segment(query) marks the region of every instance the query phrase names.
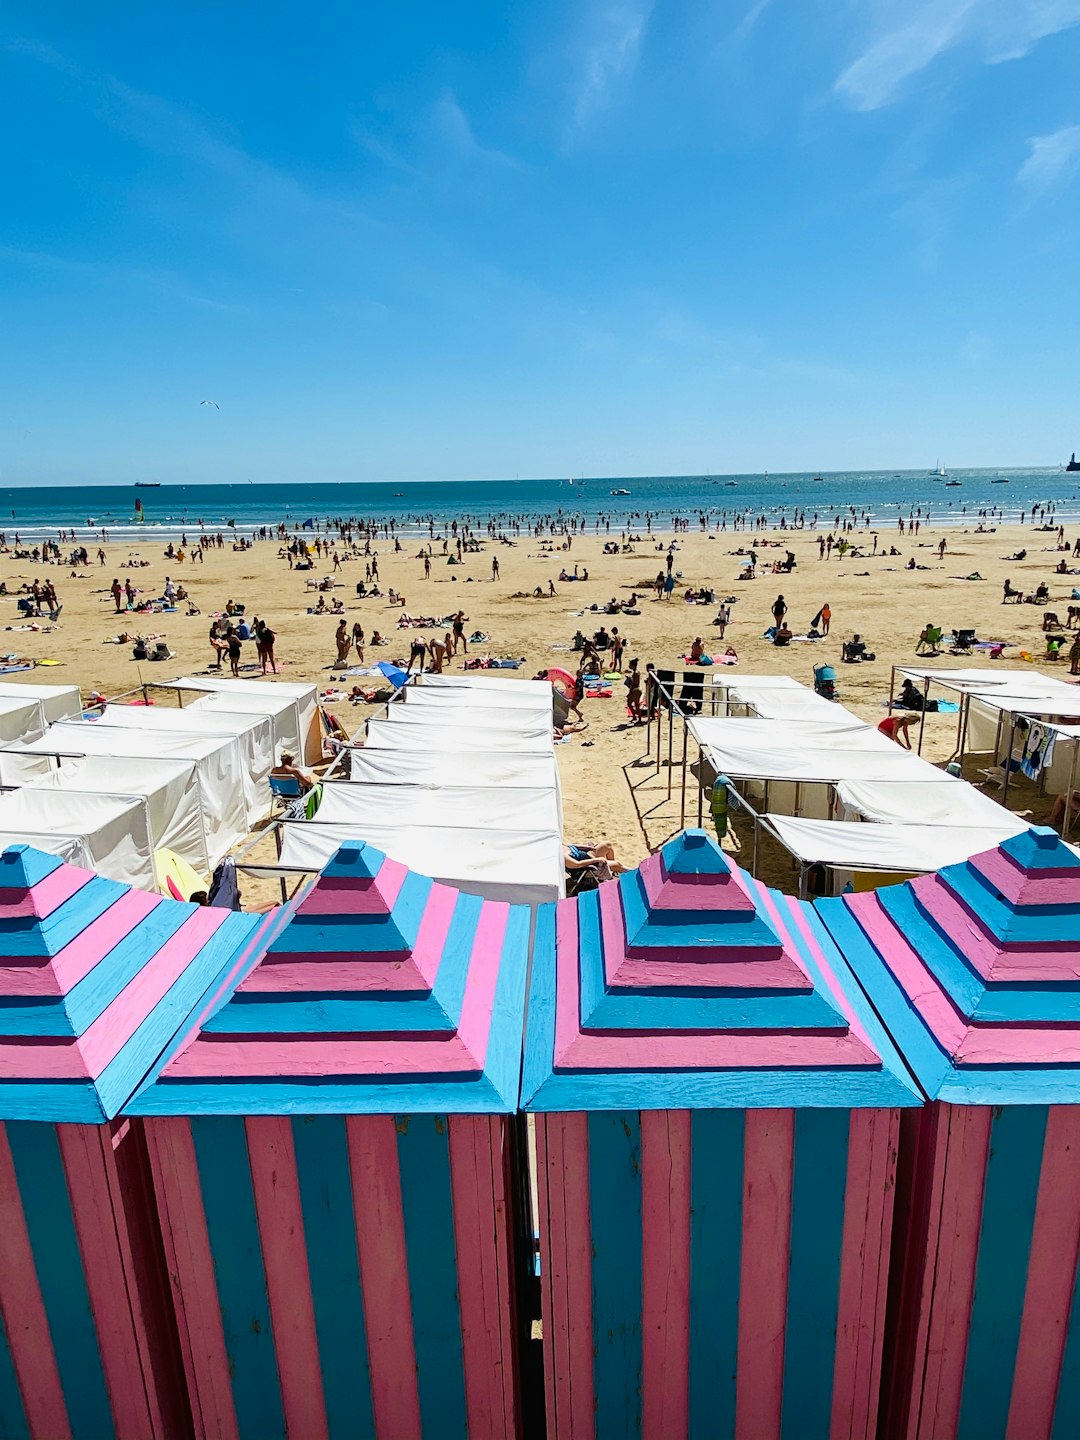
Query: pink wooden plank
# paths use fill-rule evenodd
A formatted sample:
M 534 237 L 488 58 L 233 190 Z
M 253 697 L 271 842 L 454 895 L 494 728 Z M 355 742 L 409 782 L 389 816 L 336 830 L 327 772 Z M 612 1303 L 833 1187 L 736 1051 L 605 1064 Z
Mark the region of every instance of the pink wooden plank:
M 502 1117 L 454 1116 L 448 1121 L 453 1211 L 469 1440 L 509 1440 L 517 1431 L 509 1274 L 511 1261 L 507 1225 L 502 1146 L 506 1122 Z
M 62 864 L 29 889 L 16 891 L 6 889 L 0 893 L 0 914 L 5 918 L 45 918 L 95 877 L 94 873 L 69 864 Z
M 1080 1106 L 1051 1106 L 1048 1116 L 1019 1339 L 1015 1363 L 1006 1440 L 1050 1440 L 1067 1335 L 1080 1242 Z
M 56 1440 L 70 1440 L 71 1432 L 52 1339 L 43 1302 L 5 1126 L 0 1123 L 0 1309 L 31 1435 Z
M 392 910 L 409 871 L 407 867 L 386 857 L 375 877 L 340 875 L 321 877 L 302 899 L 296 913 L 305 916 L 311 915 L 352 913 L 361 914 L 385 914 Z
M 567 1385 L 568 1361 L 565 1288 L 552 1285 L 557 1257 L 563 1255 L 565 1248 L 565 1224 L 560 1192 L 556 1189 L 557 1172 L 552 1173 L 549 1157 L 549 1142 L 555 1122 L 561 1121 L 562 1116 L 539 1114 L 530 1118 L 535 1139 L 535 1164 L 537 1199 L 537 1226 L 540 1261 L 541 1320 L 543 1332 L 542 1356 L 544 1369 L 546 1426 L 547 1440 L 556 1440 L 560 1411 L 565 1405 L 563 1391 Z M 562 1264 L 560 1274 L 566 1273 Z
M 592 1305 L 592 1249 L 589 1193 L 588 1117 L 584 1113 L 537 1115 L 536 1124 L 539 1169 L 541 1260 L 548 1440 L 593 1440 L 595 1433 L 594 1347 Z
M 1075 945 L 1070 941 L 1053 944 L 1001 944 L 982 923 L 936 876 L 935 883 L 919 892 L 919 902 L 922 909 L 961 951 L 965 959 L 983 979 L 1037 982 L 1076 978 Z
M 373 956 L 371 952 L 324 953 L 317 958 L 310 954 L 299 960 L 289 956 L 267 956 L 238 987 L 246 993 L 260 992 L 279 993 L 288 998 L 295 998 L 304 992 L 314 990 L 332 992 L 430 991 L 430 984 L 404 954 Z
M 858 1015 L 852 1006 L 843 986 L 839 982 L 815 934 L 808 923 L 802 904 L 793 896 L 780 896 L 783 912 L 778 909 L 772 895 L 762 883 L 749 877 L 747 882 L 759 888 L 764 903 L 786 943 L 795 946 L 790 932 L 796 929 L 809 949 L 824 979 L 826 988 L 840 1012 L 847 1021 L 852 1033 L 876 1055 L 873 1045 Z
M 741 1250 L 737 1360 L 735 1440 L 779 1440 L 781 1423 L 794 1144 L 794 1111 L 786 1110 L 750 1110 L 745 1113 L 743 1221 Z
M 142 1440 L 148 1436 L 166 1438 L 160 1408 L 152 1400 L 141 1356 L 147 1356 L 148 1339 L 134 1282 L 133 1256 L 126 1251 L 127 1270 L 119 1244 L 121 1226 L 114 1215 L 105 1166 L 113 1163 L 111 1146 L 104 1128 L 59 1123 L 57 1134 L 108 1394 L 118 1440 Z
M 46 1079 L 87 1080 L 91 1078 L 89 1070 L 74 1038 L 4 1036 L 0 1041 L 0 1079 L 17 1080 L 38 1078 Z
M 164 1247 L 172 1290 L 189 1396 L 198 1440 L 240 1440 L 214 1269 L 190 1124 L 188 1118 L 155 1118 L 144 1123 Z
M 972 867 L 989 881 L 1011 904 L 1032 905 L 1080 905 L 1080 872 L 1073 866 L 1047 871 L 1028 872 L 1000 850 L 995 849 L 975 857 L 971 860 Z
M 196 955 L 225 921 L 229 911 L 208 907 L 198 907 L 180 929 L 164 944 L 151 961 L 140 970 L 124 989 L 85 1031 L 78 1043 L 91 1074 L 99 1075 L 154 1007 L 168 992 Z
M 711 875 L 668 873 L 661 853 L 657 852 L 642 862 L 638 869 L 650 908 L 664 910 L 722 911 L 752 913 L 755 907 L 744 889 L 736 883 L 730 870 Z
M 499 902 L 487 902 L 481 912 L 474 939 L 458 1030 L 458 1036 L 470 1054 L 476 1057 L 481 1070 L 485 1060 L 492 1022 L 494 1003 L 506 930 L 510 912 L 510 905 Z
M 393 1116 L 348 1116 L 346 1122 L 376 1435 L 381 1440 L 422 1435 L 395 1121 Z
M 642 1161 L 642 1440 L 684 1440 L 688 1431 L 689 1367 L 691 1138 L 690 1111 L 642 1111 L 640 1116 Z
M 322 1374 L 290 1117 L 286 1116 L 246 1117 L 245 1130 L 273 1332 L 286 1432 L 306 1440 L 328 1440 L 328 1427 L 322 1385 Z
M 387 1076 L 420 1072 L 458 1075 L 479 1073 L 480 1065 L 456 1035 L 448 1034 L 445 1039 L 425 1038 L 342 1038 L 315 1034 L 248 1037 L 205 1031 L 166 1071 L 170 1079 L 224 1076 L 270 1077 L 343 1076 Z
M 947 1150 L 936 1253 L 931 1286 L 922 1303 L 930 1307 L 924 1375 L 917 1422 L 911 1433 L 920 1440 L 934 1440 L 957 1433 L 971 1314 L 992 1114 L 990 1107 L 947 1107 L 947 1132 L 943 1136 Z

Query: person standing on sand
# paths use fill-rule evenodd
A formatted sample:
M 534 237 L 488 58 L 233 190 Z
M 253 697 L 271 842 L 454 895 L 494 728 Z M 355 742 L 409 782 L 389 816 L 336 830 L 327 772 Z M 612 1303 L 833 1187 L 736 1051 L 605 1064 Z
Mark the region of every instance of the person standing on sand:
M 358 662 L 364 663 L 364 651 L 365 633 L 361 624 L 358 621 L 354 623 L 352 630 L 352 642 L 357 654 Z
M 779 594 L 772 607 L 772 613 L 775 627 L 779 629 L 788 610 L 787 604 L 784 598 L 783 594 Z
M 445 637 L 437 635 L 428 643 L 428 648 L 431 659 L 431 673 L 441 674 L 446 656 L 446 642 Z
M 627 708 L 631 717 L 631 724 L 635 726 L 640 725 L 642 719 L 641 710 L 642 694 L 641 679 L 638 669 L 639 662 L 637 658 L 632 658 L 629 663 L 629 668 L 623 682 L 627 691 L 626 700 Z
M 256 623 L 255 635 L 257 654 L 261 663 L 262 673 L 266 675 L 268 663 L 273 674 L 277 675 L 274 647 L 276 638 L 275 634 L 266 622 L 259 619 Z
M 498 581 L 500 572 L 498 558 L 493 556 L 492 561 L 492 582 Z
M 939 543 L 938 548 L 939 562 L 943 557 L 947 547 L 947 543 L 945 537 L 942 537 Z
M 425 554 L 424 559 L 424 579 L 430 579 L 431 569 L 431 559 L 429 554 Z
M 123 588 L 119 582 L 118 578 L 114 578 L 110 589 L 117 614 L 121 613 L 123 607 L 121 600 L 123 593 Z
M 452 624 L 452 648 L 449 652 L 451 656 L 455 656 L 460 648 L 463 653 L 468 654 L 467 643 L 464 632 L 465 625 L 468 619 L 460 609 L 455 615 Z
M 240 638 L 235 628 L 230 627 L 227 644 L 232 676 L 238 679 L 242 645 Z
M 829 604 L 826 600 L 821 609 L 820 616 L 820 628 L 823 636 L 828 636 L 831 620 L 831 609 Z
M 341 666 L 347 663 L 351 646 L 351 640 L 346 621 L 342 618 L 335 633 L 335 639 L 337 650 L 336 665 Z

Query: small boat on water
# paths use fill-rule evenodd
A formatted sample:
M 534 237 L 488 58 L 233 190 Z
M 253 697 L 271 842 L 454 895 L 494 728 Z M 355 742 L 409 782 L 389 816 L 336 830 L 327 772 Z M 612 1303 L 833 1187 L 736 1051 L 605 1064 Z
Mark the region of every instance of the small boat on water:
M 1076 452 L 1074 451 L 1065 469 L 1067 473 L 1071 473 L 1080 472 L 1080 462 L 1077 461 Z
M 947 480 L 944 488 L 956 488 L 961 486 L 962 482 L 955 480 Z
M 631 492 L 627 489 L 617 488 L 610 491 L 611 496 L 628 496 Z
M 946 478 L 947 474 L 946 470 L 943 468 L 939 459 L 936 463 L 936 468 L 929 473 L 936 478 Z
M 824 483 L 823 477 L 819 476 L 814 476 L 812 482 L 813 483 Z
M 990 484 L 1005 484 L 1010 483 L 1009 479 L 1004 477 L 999 477 L 991 480 Z
M 161 488 L 160 482 L 134 482 L 134 488 Z

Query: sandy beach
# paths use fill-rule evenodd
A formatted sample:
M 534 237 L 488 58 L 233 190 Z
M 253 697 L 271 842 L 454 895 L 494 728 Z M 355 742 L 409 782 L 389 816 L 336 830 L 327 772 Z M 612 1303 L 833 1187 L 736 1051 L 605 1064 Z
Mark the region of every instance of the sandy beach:
M 605 536 L 574 537 L 571 549 L 542 552 L 538 541 L 522 539 L 517 545 L 488 542 L 453 567 L 436 551 L 427 580 L 415 538 L 397 555 L 385 541 L 376 545 L 381 588 L 404 594 L 408 614 L 440 617 L 464 609 L 467 634 L 482 630 L 491 642 L 469 647 L 475 655 L 511 656 L 524 662 L 505 678 L 529 678 L 548 665 L 573 669 L 572 636 L 616 623 L 628 640 L 624 657 L 680 670 L 696 635 L 711 654 L 733 645 L 740 658 L 732 673 L 785 673 L 811 684 L 814 664 L 836 664 L 841 702 L 874 724 L 883 717 L 891 664 L 911 659 L 923 625 L 976 629 L 980 639 L 1008 641 L 1003 663 L 1018 664 L 1023 649 L 1048 673 L 1067 674 L 1068 662 L 1046 663 L 1040 607 L 1001 603 L 1004 581 L 1030 594 L 1041 580 L 1050 586 L 1050 607 L 1065 621 L 1075 577 L 1054 573 L 1061 558 L 1054 532 L 1016 526 L 985 534 L 957 528 L 924 528 L 917 539 L 879 531 L 877 555 L 819 558 L 819 531 L 678 535 L 674 567 L 679 583 L 670 600 L 658 600 L 650 587 L 664 567 L 669 534 L 636 543 L 631 554 L 603 554 Z M 178 563 L 150 542 L 106 546 L 106 563 L 79 570 L 1 557 L 0 574 L 11 597 L 23 581 L 52 579 L 64 609 L 55 629 L 24 630 L 9 597 L 5 653 L 59 664 L 8 677 L 68 682 L 115 697 L 140 685 L 207 670 L 212 658 L 207 636 L 211 619 L 231 598 L 270 623 L 277 636 L 276 653 L 281 677 L 331 684 L 338 617 L 307 613 L 318 597 L 305 583 L 332 573 L 332 560 L 300 573 L 279 556 L 279 542 L 260 542 L 249 550 L 209 549 L 204 564 Z M 563 776 L 566 839 L 610 839 L 621 858 L 633 864 L 675 828 L 671 808 L 650 792 L 644 732 L 629 726 L 618 685 L 612 699 L 584 702 L 588 728 L 557 747 Z M 407 660 L 412 633 L 396 626 L 401 608 L 354 594 L 371 557 L 343 555 L 334 595 L 343 599 L 349 629 L 359 620 L 369 639 L 379 629 L 388 643 L 366 652 L 367 662 Z M 130 577 L 142 596 L 160 596 L 167 575 L 184 584 L 200 614 L 116 615 L 109 586 Z M 783 593 L 795 635 L 803 634 L 826 600 L 832 609 L 831 634 L 823 640 L 776 648 L 764 636 L 777 595 Z M 159 664 L 133 661 L 131 643 L 107 643 L 120 633 L 165 637 L 176 658 Z M 681 598 L 686 588 L 703 586 L 735 599 L 725 640 L 712 625 L 717 605 L 691 605 Z M 956 726 L 944 715 L 928 719 L 924 755 L 943 759 L 951 750 Z M 839 666 L 841 643 L 857 630 L 877 656 L 875 663 Z M 374 707 L 338 701 L 328 707 L 352 735 Z M 589 610 L 638 592 L 641 615 L 612 617 Z M 757 579 L 739 580 L 743 558 L 732 552 L 753 545 L 758 551 Z M 791 549 L 797 560 L 793 574 L 773 575 L 770 565 Z M 255 646 L 243 646 L 243 675 L 257 674 Z M 938 664 L 993 665 L 984 649 L 972 657 Z M 560 569 L 576 565 L 588 580 L 559 581 Z M 868 552 L 873 538 L 860 533 L 858 543 Z M 492 556 L 498 558 L 499 579 L 492 580 Z M 1024 561 L 1007 558 L 1026 548 Z M 462 668 L 461 653 L 448 666 Z M 143 559 L 147 568 L 124 568 Z

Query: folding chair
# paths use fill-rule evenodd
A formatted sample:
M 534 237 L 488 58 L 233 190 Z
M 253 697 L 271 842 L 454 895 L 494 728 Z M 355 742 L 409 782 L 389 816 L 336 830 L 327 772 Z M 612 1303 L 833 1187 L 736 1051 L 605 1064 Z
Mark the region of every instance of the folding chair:
M 270 789 L 275 802 L 281 802 L 280 807 L 282 811 L 289 807 L 284 802 L 299 798 L 302 792 L 299 780 L 294 776 L 276 776 L 272 775 L 268 777 Z

